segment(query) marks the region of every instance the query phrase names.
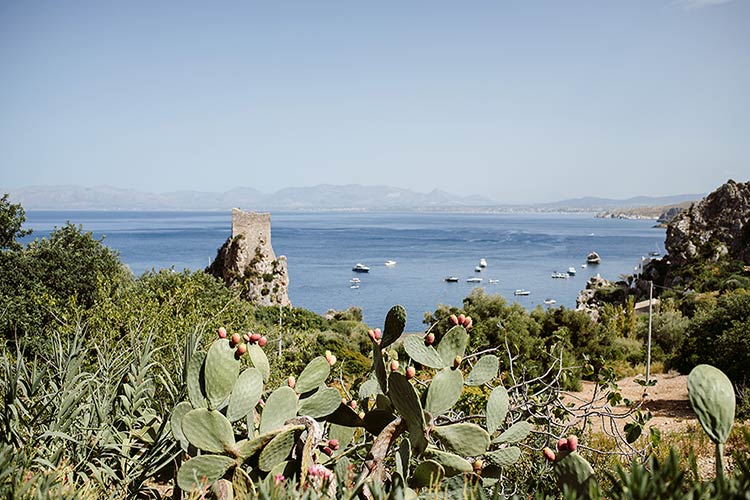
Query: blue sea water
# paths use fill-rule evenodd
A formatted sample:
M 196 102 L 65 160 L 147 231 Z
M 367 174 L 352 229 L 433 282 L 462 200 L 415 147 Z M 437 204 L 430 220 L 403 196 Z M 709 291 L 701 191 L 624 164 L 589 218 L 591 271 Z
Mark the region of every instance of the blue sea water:
M 533 309 L 548 297 L 557 300 L 556 306 L 575 307 L 575 298 L 589 277 L 598 273 L 611 280 L 632 272 L 643 256 L 663 246 L 665 230 L 653 228 L 653 221 L 641 220 L 599 219 L 587 215 L 535 214 L 485 214 L 334 212 L 273 212 L 272 217 L 272 244 L 277 255 L 287 255 L 290 280 L 289 296 L 293 304 L 319 313 L 356 306 L 362 307 L 365 321 L 373 327 L 382 325 L 386 312 L 393 304 L 404 304 L 409 314 L 407 330 L 421 330 L 424 312 L 433 311 L 440 303 L 460 306 L 475 284 L 467 283 L 466 278 L 483 277 L 482 288 Z M 168 268 L 196 270 L 206 268 L 232 230 L 230 212 L 138 212 L 28 211 L 26 227 L 34 230 L 32 237 L 42 237 L 68 221 L 79 224 L 113 248 L 136 275 L 152 269 Z M 581 268 L 587 254 L 594 250 L 602 256 L 602 263 Z M 570 279 L 551 279 L 551 272 L 565 272 L 572 265 L 578 274 Z M 366 274 L 355 274 L 351 269 L 359 261 L 372 269 Z M 480 274 L 473 271 L 482 257 L 489 265 Z M 351 288 L 349 280 L 356 275 L 362 281 L 358 289 Z M 450 274 L 460 278 L 458 283 L 445 283 L 444 278 Z M 515 289 L 528 289 L 529 296 L 514 296 Z M 394 268 L 383 265 L 386 260 L 398 261 Z M 489 279 L 500 281 L 489 285 Z

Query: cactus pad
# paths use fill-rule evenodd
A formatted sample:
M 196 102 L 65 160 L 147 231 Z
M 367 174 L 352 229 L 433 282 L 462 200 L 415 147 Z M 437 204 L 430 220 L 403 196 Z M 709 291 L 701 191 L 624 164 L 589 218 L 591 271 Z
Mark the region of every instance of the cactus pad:
M 435 461 L 431 460 L 427 460 L 420 463 L 415 469 L 413 476 L 414 485 L 418 487 L 428 487 L 437 483 L 445 476 L 445 471 L 441 465 Z
M 183 416 L 182 421 L 182 430 L 186 438 L 192 445 L 201 450 L 213 453 L 222 453 L 235 449 L 235 443 L 234 435 L 231 424 L 225 416 L 217 411 L 204 408 L 199 408 L 190 411 Z
M 379 382 L 375 379 L 369 379 L 362 384 L 359 389 L 358 393 L 359 399 L 366 399 L 372 396 L 375 396 L 382 393 L 381 388 Z
M 186 382 L 189 400 L 194 408 L 208 407 L 208 403 L 205 396 L 204 364 L 206 357 L 206 352 L 198 351 L 193 354 L 189 361 L 187 369 Z
M 484 384 L 495 378 L 497 376 L 499 368 L 499 359 L 493 355 L 485 355 L 479 359 L 467 377 L 465 383 L 469 386 L 479 386 Z
M 468 334 L 463 326 L 453 326 L 440 341 L 436 350 L 442 361 L 442 367 L 447 367 L 452 365 L 454 359 L 457 357 L 463 358 L 469 337 Z
M 329 440 L 333 439 L 338 440 L 340 446 L 340 450 L 344 451 L 346 447 L 350 444 L 353 438 L 357 428 L 335 424 L 330 424 L 328 432 L 328 436 Z
M 443 413 L 453 407 L 460 397 L 463 387 L 463 378 L 460 371 L 449 368 L 445 368 L 436 373 L 430 385 L 427 394 L 425 409 L 435 416 Z
M 389 378 L 389 394 L 395 408 L 399 411 L 406 422 L 413 449 L 419 454 L 425 449 L 427 442 L 424 434 L 426 424 L 422 407 L 416 392 L 405 376 L 398 372 L 392 372 Z
M 485 456 L 491 463 L 499 467 L 507 467 L 516 463 L 520 456 L 520 448 L 513 446 L 489 452 Z
M 286 386 L 282 386 L 274 391 L 268 398 L 265 404 L 261 419 L 259 433 L 263 434 L 282 427 L 286 421 L 296 416 L 297 412 L 297 396 L 293 389 Z
M 287 425 L 275 430 L 258 436 L 252 439 L 246 439 L 237 443 L 236 447 L 238 451 L 238 457 L 244 460 L 249 458 L 268 444 L 273 438 L 282 433 L 291 430 L 300 431 L 304 429 L 304 425 Z
M 187 451 L 188 441 L 182 430 L 182 417 L 194 408 L 192 406 L 189 402 L 181 402 L 175 406 L 170 417 L 170 427 L 173 435 L 176 440 L 179 441 L 182 449 Z
M 403 345 L 406 352 L 414 361 L 424 366 L 438 369 L 446 366 L 439 354 L 432 346 L 426 345 L 423 338 L 418 335 L 409 335 L 404 338 Z
M 467 423 L 458 423 L 449 425 L 436 427 L 432 430 L 431 434 L 439 439 L 446 449 L 461 456 L 478 456 L 484 454 L 488 449 L 490 442 L 490 436 L 485 430 L 475 424 Z
M 388 380 L 384 362 L 383 357 L 382 350 L 379 344 L 373 343 L 373 369 L 374 373 L 383 393 L 387 392 L 387 386 Z
M 487 401 L 486 410 L 486 426 L 489 433 L 492 434 L 502 425 L 506 417 L 509 407 L 509 397 L 506 389 L 502 386 L 497 386 L 492 391 Z
M 258 465 L 261 470 L 267 472 L 271 471 L 275 466 L 285 461 L 289 455 L 296 439 L 296 431 L 292 430 L 287 430 L 274 437 L 263 449 L 260 454 L 258 461 Z
M 202 455 L 190 459 L 183 463 L 180 468 L 177 475 L 177 482 L 179 487 L 183 490 L 190 492 L 197 491 L 221 478 L 232 466 L 236 465 L 235 460 L 226 456 L 214 455 Z
M 436 462 L 442 466 L 445 472 L 448 477 L 463 473 L 469 473 L 473 471 L 473 468 L 470 462 L 452 453 L 444 452 L 428 446 L 424 454 L 428 459 Z
M 527 437 L 531 431 L 531 425 L 525 421 L 518 421 L 492 441 L 494 443 L 516 443 L 521 441 Z
M 254 367 L 258 369 L 263 376 L 264 383 L 267 383 L 270 377 L 270 365 L 267 356 L 261 347 L 257 344 L 250 344 L 247 348 L 247 352 Z
M 688 392 L 690 404 L 697 415 L 702 427 L 714 443 L 725 443 L 729 435 L 734 420 L 736 400 L 733 385 L 726 375 L 720 370 L 710 365 L 702 364 L 693 368 L 688 377 Z
M 553 471 L 557 479 L 558 487 L 562 489 L 565 484 L 576 491 L 580 495 L 588 499 L 589 482 L 595 481 L 594 472 L 590 464 L 576 452 L 564 452 L 553 465 Z
M 315 418 L 321 418 L 329 415 L 336 411 L 341 403 L 341 396 L 337 389 L 329 387 L 322 387 L 308 397 L 299 400 L 298 411 L 299 415 L 306 415 Z
M 396 305 L 391 308 L 387 314 L 384 326 L 383 335 L 380 343 L 381 348 L 385 348 L 392 344 L 399 339 L 403 332 L 406 324 L 407 313 L 403 306 L 399 305 Z
M 296 384 L 294 389 L 297 393 L 302 394 L 316 389 L 322 384 L 323 384 L 330 374 L 330 365 L 324 356 L 318 356 L 311 361 L 303 370 L 297 379 Z
M 240 365 L 239 360 L 235 358 L 235 350 L 231 347 L 229 339 L 218 339 L 212 343 L 206 355 L 206 359 L 204 363 L 205 389 L 210 408 L 218 408 L 226 401 L 230 394 L 239 373 Z
M 263 377 L 260 371 L 255 368 L 248 368 L 241 373 L 235 383 L 231 393 L 227 413 L 227 418 L 233 422 L 238 420 L 248 415 L 258 403 L 263 390 Z

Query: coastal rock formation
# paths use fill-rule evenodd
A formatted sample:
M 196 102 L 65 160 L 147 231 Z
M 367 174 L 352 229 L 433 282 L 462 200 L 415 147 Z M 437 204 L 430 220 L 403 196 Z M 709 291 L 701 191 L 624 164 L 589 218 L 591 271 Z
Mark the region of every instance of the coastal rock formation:
M 604 302 L 610 302 L 615 298 L 623 301 L 628 291 L 622 287 L 620 283 L 614 283 L 601 277 L 598 273 L 588 280 L 585 289 L 580 291 L 576 299 L 576 310 L 586 312 L 596 322 L 599 317 L 600 309 Z M 612 296 L 617 294 L 617 298 Z
M 289 305 L 287 262 L 285 256 L 276 257 L 271 244 L 270 213 L 246 212 L 234 207 L 232 211 L 232 234 L 218 251 L 217 256 L 206 272 L 223 280 L 227 286 L 239 288 L 244 299 L 259 305 Z
M 730 180 L 705 198 L 681 213 L 668 225 L 665 245 L 671 266 L 681 266 L 698 259 L 707 259 L 714 262 L 725 256 L 750 264 L 750 182 L 740 183 Z
M 685 210 L 685 207 L 679 206 L 673 206 L 660 214 L 657 220 L 658 226 L 656 227 L 666 227 L 674 218 Z

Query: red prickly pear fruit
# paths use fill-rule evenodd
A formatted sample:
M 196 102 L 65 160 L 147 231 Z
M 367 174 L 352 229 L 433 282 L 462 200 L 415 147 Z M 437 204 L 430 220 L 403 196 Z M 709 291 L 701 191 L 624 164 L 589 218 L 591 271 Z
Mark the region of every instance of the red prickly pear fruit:
M 287 382 L 288 386 L 293 389 L 295 389 L 294 388 L 296 384 L 296 380 L 294 376 L 289 376 Z
M 349 405 L 351 409 L 355 409 L 357 408 L 357 404 L 356 400 L 353 400 L 349 402 Z
M 464 327 L 465 325 L 466 330 L 470 330 L 472 328 L 473 324 L 473 320 L 469 317 L 466 321 Z
M 374 336 L 375 340 L 380 340 L 382 337 L 382 332 L 380 328 L 376 328 L 374 331 Z
M 416 372 L 416 370 L 414 366 L 410 366 L 406 368 L 405 374 L 407 379 L 411 379 L 415 376 Z
M 433 344 L 435 340 L 435 336 L 434 333 L 428 333 L 426 337 L 425 338 L 425 342 L 428 344 L 426 345 L 431 345 Z
M 455 314 L 451 314 L 449 317 L 450 322 L 454 325 L 457 325 L 459 322 L 458 318 Z
M 348 403 L 347 399 L 342 397 L 341 400 L 342 404 L 347 405 L 348 405 Z
M 560 451 L 567 451 L 568 449 L 568 440 L 565 438 L 560 438 L 557 444 L 557 450 Z
M 330 351 L 326 351 L 325 354 L 325 358 L 331 368 L 335 364 L 336 360 L 336 356 L 331 353 Z
M 339 447 L 339 441 L 336 439 L 333 439 L 329 440 L 329 445 L 333 450 L 337 450 Z
M 247 350 L 247 345 L 245 344 L 239 344 L 237 347 L 237 351 L 239 354 L 240 355 L 244 354 Z
M 374 332 L 375 331 L 371 329 L 369 330 L 368 331 L 368 335 L 372 340 L 376 340 Z
M 265 336 L 261 336 L 258 340 L 258 345 L 261 347 L 265 346 L 267 342 L 267 338 Z
M 570 435 L 567 439 L 567 447 L 568 451 L 573 452 L 577 450 L 578 444 L 578 437 L 575 435 Z
M 478 473 L 482 471 L 483 465 L 483 461 L 480 459 L 476 459 L 473 463 L 472 465 L 474 472 Z
M 546 459 L 550 461 L 550 462 L 554 462 L 556 458 L 554 452 L 548 447 L 543 448 L 543 453 Z
M 236 345 L 240 344 L 241 338 L 239 334 L 238 333 L 234 333 L 231 338 L 231 342 L 235 345 Z
M 323 449 L 323 453 L 324 453 L 329 456 L 331 456 L 333 455 L 333 451 L 330 447 L 326 446 Z
M 218 333 L 218 337 L 222 339 L 227 337 L 227 332 L 225 328 L 223 327 L 219 327 L 217 333 Z
M 261 335 L 257 333 L 254 333 L 250 335 L 250 341 L 253 342 L 258 342 L 261 337 Z
M 463 325 L 465 320 L 465 315 L 463 314 L 459 314 L 457 320 L 458 318 L 458 324 L 459 324 Z
M 396 360 L 392 360 L 390 364 L 390 368 L 392 372 L 394 372 L 398 371 L 399 367 L 399 362 Z
M 460 356 L 456 356 L 453 361 L 453 368 L 456 369 L 459 367 L 462 361 L 462 357 Z
M 245 341 L 249 343 L 251 340 L 251 338 L 249 334 L 247 333 L 242 336 L 242 337 Z

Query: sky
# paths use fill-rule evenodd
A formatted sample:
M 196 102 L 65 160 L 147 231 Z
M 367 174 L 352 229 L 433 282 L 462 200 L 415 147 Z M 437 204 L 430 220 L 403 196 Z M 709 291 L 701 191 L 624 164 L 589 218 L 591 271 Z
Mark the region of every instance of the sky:
M 502 203 L 542 202 L 589 195 L 618 198 L 709 192 L 730 178 L 750 181 L 750 0 L 641 0 L 346 1 L 214 2 L 172 1 L 4 1 L 0 2 L 0 187 L 6 191 L 29 185 L 107 185 L 153 192 L 181 190 L 222 191 L 245 185 L 269 193 L 285 187 L 330 184 L 390 185 L 425 192 L 435 189 L 486 196 Z

